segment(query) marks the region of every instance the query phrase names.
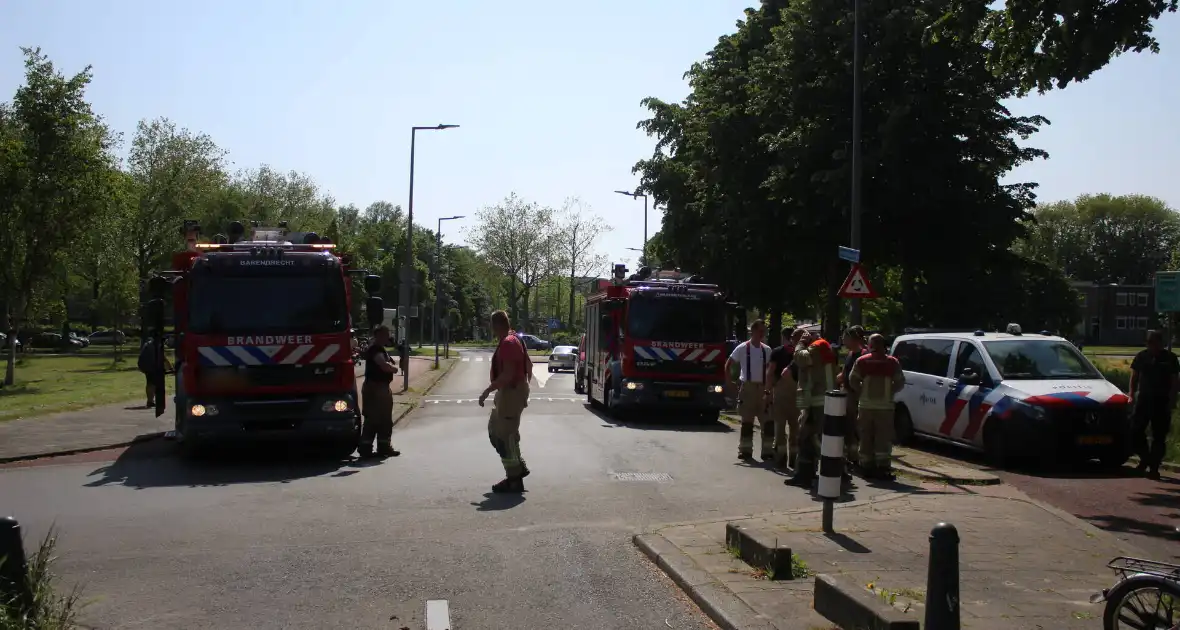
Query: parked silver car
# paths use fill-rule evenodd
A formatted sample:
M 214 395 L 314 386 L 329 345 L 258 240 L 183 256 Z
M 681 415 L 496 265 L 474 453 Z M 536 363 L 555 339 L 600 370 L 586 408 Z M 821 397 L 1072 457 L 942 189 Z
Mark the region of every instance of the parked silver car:
M 565 369 L 574 370 L 577 359 L 578 349 L 573 346 L 557 346 L 552 352 L 549 358 L 548 369 L 550 373 Z

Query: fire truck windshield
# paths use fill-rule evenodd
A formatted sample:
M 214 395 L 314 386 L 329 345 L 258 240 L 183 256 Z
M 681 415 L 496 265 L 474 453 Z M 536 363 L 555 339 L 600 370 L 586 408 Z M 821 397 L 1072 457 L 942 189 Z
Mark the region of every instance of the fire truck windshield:
M 633 296 L 629 302 L 627 314 L 627 333 L 630 337 L 643 340 L 693 342 L 723 342 L 726 336 L 724 303 L 711 299 L 696 299 L 667 295 L 663 296 Z
M 317 273 L 294 275 L 241 275 L 195 274 L 191 277 L 189 325 L 193 333 L 290 333 L 319 334 L 346 330 L 348 317 L 343 283 L 339 274 Z

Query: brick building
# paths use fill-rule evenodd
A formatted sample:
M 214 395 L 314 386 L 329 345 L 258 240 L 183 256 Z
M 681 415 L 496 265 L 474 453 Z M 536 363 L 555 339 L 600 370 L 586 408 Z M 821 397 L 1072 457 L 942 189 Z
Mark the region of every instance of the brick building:
M 1081 319 L 1076 332 L 1078 338 L 1091 345 L 1128 346 L 1140 346 L 1144 344 L 1146 330 L 1160 327 L 1160 321 L 1155 310 L 1154 286 L 1149 284 L 1136 285 L 1126 284 L 1102 284 L 1086 282 L 1072 282 L 1072 286 L 1080 294 L 1079 303 Z

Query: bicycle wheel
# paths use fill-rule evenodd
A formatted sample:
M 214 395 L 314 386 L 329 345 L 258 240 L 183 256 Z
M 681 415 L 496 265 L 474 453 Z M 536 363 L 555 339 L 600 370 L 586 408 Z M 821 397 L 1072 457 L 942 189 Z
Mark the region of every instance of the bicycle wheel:
M 1104 630 L 1176 630 L 1180 625 L 1180 584 L 1160 577 L 1150 576 L 1137 576 L 1120 583 L 1107 595 L 1107 602 L 1104 612 Z

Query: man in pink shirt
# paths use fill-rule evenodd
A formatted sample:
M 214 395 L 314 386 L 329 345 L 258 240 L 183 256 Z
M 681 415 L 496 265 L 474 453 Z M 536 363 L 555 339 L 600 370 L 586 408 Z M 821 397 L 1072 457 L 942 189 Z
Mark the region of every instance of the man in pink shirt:
M 495 311 L 491 317 L 492 330 L 499 342 L 491 363 L 491 383 L 482 393 L 479 399 L 480 406 L 484 406 L 485 400 L 494 392 L 493 406 L 489 419 L 488 430 L 491 443 L 500 456 L 507 478 L 492 486 L 492 491 L 496 493 L 523 493 L 523 479 L 530 472 L 521 456 L 519 431 L 521 415 L 528 402 L 532 365 L 522 341 L 511 329 L 507 313 L 503 311 Z

